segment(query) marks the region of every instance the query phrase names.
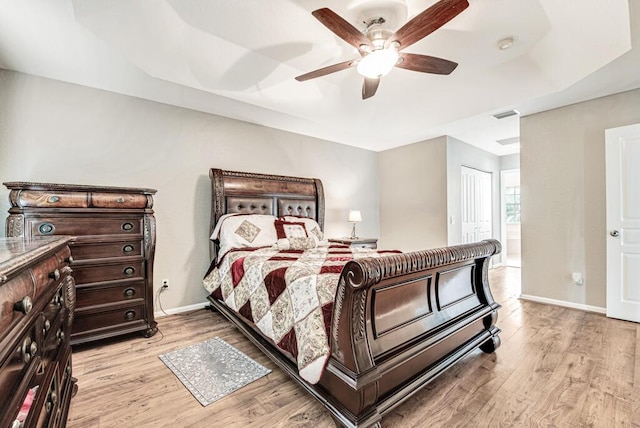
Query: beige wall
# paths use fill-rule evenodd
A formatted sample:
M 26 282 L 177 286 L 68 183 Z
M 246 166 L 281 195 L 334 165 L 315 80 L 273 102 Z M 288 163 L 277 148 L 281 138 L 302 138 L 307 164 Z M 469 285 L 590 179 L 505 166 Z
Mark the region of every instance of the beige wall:
M 520 156 L 522 212 L 522 294 L 605 308 L 606 278 L 605 175 L 604 130 L 640 122 L 640 90 L 635 90 L 521 118 L 521 152 Z M 584 286 L 576 286 L 571 283 L 571 272 L 583 272 Z
M 380 209 L 380 243 L 382 248 L 391 248 L 412 251 L 447 245 L 447 159 L 447 137 L 440 137 L 434 139 L 385 151 L 379 153 Z
M 323 179 L 327 206 L 325 230 L 328 236 L 346 236 L 351 232 L 347 217 L 349 208 L 361 209 L 364 221 L 357 226 L 361 236 L 379 236 L 377 153 L 211 115 L 71 84 L 0 70 L 0 181 L 33 181 L 157 188 L 154 207 L 158 225 L 156 259 L 154 273 L 155 287 L 164 278 L 170 279 L 172 287 L 161 296 L 164 309 L 204 302 L 206 294 L 199 283 L 208 266 L 208 236 L 210 200 L 209 167 L 218 167 L 234 170 L 316 177 Z M 3 224 L 9 206 L 7 189 L 0 185 L 0 218 Z M 1 226 L 0 236 L 5 236 Z

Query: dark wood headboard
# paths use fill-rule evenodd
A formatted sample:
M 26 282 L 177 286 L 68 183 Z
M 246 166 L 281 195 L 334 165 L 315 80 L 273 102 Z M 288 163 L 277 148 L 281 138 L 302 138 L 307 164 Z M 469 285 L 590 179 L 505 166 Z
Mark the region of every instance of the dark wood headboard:
M 272 175 L 230 171 L 212 168 L 210 174 L 212 189 L 212 203 L 210 227 L 210 235 L 222 215 L 230 213 L 244 213 L 267 214 L 278 216 L 290 215 L 315 219 L 323 230 L 325 209 L 323 188 L 322 183 L 319 179 Z M 217 245 L 211 244 L 211 258 L 214 259 L 217 252 Z

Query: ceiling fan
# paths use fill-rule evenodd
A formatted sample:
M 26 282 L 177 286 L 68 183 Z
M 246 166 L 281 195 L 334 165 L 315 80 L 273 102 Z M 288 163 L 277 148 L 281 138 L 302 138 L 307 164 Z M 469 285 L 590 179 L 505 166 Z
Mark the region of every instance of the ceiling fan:
M 305 81 L 356 66 L 358 73 L 364 76 L 361 98 L 366 99 L 375 95 L 382 76 L 386 75 L 394 66 L 418 72 L 448 75 L 457 67 L 457 63 L 440 58 L 424 55 L 400 52 L 433 32 L 454 18 L 469 6 L 468 0 L 441 0 L 416 16 L 395 32 L 383 28 L 384 18 L 379 18 L 366 22 L 367 28 L 362 32 L 357 29 L 330 9 L 324 8 L 313 11 L 312 15 L 339 37 L 357 49 L 362 57 L 321 68 L 295 78 L 299 81 Z

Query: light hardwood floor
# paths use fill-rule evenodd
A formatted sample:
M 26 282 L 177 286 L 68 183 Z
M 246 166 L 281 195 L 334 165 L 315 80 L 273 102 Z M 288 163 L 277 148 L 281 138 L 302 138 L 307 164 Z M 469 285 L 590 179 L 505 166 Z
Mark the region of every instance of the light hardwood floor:
M 519 269 L 502 267 L 491 270 L 490 281 L 494 296 L 503 306 L 499 313 L 498 325 L 502 330 L 502 346 L 492 355 L 475 351 L 382 420 L 385 427 L 640 427 L 640 325 L 611 319 L 602 315 L 519 300 Z M 297 386 L 221 316 L 204 309 L 189 314 L 164 317 L 158 320 L 161 333 L 147 340 L 137 336 L 89 347 L 73 348 L 74 375 L 78 378 L 79 391 L 72 401 L 68 424 L 70 428 L 101 427 L 334 427 L 332 420 L 325 410 Z M 215 336 L 219 336 L 272 370 L 270 374 L 218 402 L 203 408 L 157 357 L 162 354 Z

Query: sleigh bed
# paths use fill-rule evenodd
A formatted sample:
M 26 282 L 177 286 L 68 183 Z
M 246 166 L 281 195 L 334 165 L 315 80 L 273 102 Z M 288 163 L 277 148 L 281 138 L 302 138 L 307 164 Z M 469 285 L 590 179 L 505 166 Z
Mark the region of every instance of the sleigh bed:
M 320 250 L 327 259 L 338 260 L 333 251 L 344 255 L 344 266 L 334 271 L 336 280 L 334 299 L 323 306 L 327 327 L 328 355 L 316 383 L 309 382 L 299 371 L 295 356 L 283 351 L 249 314 L 235 311 L 225 304 L 220 292 L 212 292 L 209 299 L 214 309 L 220 312 L 294 380 L 325 406 L 338 426 L 353 427 L 381 426 L 382 417 L 477 347 L 490 354 L 500 345 L 499 330 L 495 325 L 499 306 L 492 297 L 488 282 L 489 259 L 501 250 L 499 241 L 486 240 L 481 242 L 409 253 L 379 254 L 349 254 L 349 248 L 329 248 Z M 212 197 L 211 232 L 224 215 L 233 213 L 311 218 L 316 221 L 320 228 L 324 227 L 324 196 L 321 180 L 315 179 L 236 172 L 211 169 Z M 204 282 L 223 265 L 225 257 L 235 257 L 234 268 L 246 258 L 231 251 L 221 255 L 218 241 L 211 243 L 212 265 Z M 266 261 L 273 249 L 247 249 L 261 253 Z M 296 258 L 307 252 L 285 251 L 283 259 L 293 253 Z

